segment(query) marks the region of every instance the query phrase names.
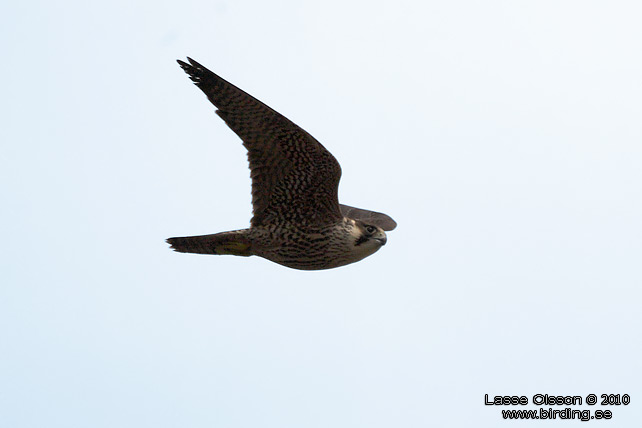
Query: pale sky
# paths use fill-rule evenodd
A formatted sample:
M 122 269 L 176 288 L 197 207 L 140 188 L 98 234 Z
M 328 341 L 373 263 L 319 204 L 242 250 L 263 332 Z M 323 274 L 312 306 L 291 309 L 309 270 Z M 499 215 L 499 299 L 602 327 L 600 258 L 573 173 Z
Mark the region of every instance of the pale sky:
M 571 409 L 612 410 L 611 427 L 637 427 L 642 416 L 642 292 L 642 5 L 636 1 L 257 1 L 62 2 L 16 1 L 0 5 L 2 69 L 0 181 L 3 195 L 0 304 L 0 426 L 16 428 L 129 427 L 331 428 L 543 426 L 544 421 L 503 421 L 500 407 L 484 406 L 484 395 L 549 395 L 630 394 L 629 406 L 575 406 Z M 341 202 L 390 214 L 400 224 L 381 251 L 359 263 L 329 271 L 297 272 L 258 258 L 178 254 L 169 250 L 164 238 L 247 228 L 251 214 L 250 182 L 244 147 L 174 61 L 190 56 L 294 121 L 322 142 L 342 164 Z M 532 405 L 505 409 L 561 408 Z M 565 427 L 581 423 L 557 420 Z

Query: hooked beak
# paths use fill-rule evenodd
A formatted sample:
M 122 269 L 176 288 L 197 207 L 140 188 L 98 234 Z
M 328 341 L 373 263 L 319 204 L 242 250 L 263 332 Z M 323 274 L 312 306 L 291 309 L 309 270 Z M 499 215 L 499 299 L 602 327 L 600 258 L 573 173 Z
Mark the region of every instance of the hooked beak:
M 381 246 L 383 246 L 385 245 L 387 241 L 387 238 L 384 234 L 384 236 L 376 238 L 373 238 L 378 242 L 379 242 Z

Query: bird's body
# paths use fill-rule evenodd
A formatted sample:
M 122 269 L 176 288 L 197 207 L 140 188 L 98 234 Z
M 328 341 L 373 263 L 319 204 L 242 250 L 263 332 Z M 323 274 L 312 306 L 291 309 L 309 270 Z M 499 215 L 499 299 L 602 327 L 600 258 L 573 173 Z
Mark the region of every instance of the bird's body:
M 252 182 L 253 217 L 250 228 L 208 235 L 167 239 L 175 251 L 206 254 L 228 254 L 242 256 L 256 255 L 291 268 L 306 270 L 328 269 L 356 262 L 376 252 L 386 241 L 385 230 L 391 230 L 397 225 L 391 218 L 383 214 L 338 204 L 338 185 L 342 170 L 337 161 L 322 145 L 306 132 L 283 116 L 189 58 L 189 64 L 178 60 L 181 66 L 218 109 L 217 113 L 242 140 L 248 151 Z
M 376 252 L 385 242 L 385 237 L 374 240 L 363 240 L 359 245 L 355 245 L 363 232 L 355 220 L 344 219 L 337 223 L 316 228 L 302 229 L 296 225 L 262 226 L 210 235 L 180 238 L 172 238 L 170 243 L 180 251 L 207 254 L 229 254 L 241 256 L 256 255 L 291 268 L 307 270 L 329 269 L 358 261 Z

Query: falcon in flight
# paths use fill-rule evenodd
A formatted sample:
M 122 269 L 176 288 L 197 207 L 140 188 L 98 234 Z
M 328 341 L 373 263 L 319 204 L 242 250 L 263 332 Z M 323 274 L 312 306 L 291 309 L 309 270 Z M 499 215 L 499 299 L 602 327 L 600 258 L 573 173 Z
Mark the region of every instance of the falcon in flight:
M 333 268 L 356 262 L 376 252 L 386 243 L 386 232 L 396 228 L 395 220 L 384 214 L 343 205 L 338 203 L 338 186 L 341 174 L 341 167 L 332 154 L 307 132 L 277 112 L 188 57 L 189 63 L 177 61 L 193 82 L 201 89 L 216 108 L 216 112 L 241 139 L 247 151 L 251 173 L 253 214 L 250 228 L 207 235 L 170 238 L 166 240 L 176 252 L 246 256 L 256 255 L 291 268 L 305 270 L 317 270 Z

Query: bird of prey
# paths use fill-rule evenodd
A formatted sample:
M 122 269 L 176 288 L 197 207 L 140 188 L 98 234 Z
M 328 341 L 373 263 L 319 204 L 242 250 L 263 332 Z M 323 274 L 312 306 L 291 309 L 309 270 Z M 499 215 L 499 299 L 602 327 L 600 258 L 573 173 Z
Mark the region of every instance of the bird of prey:
M 318 270 L 338 267 L 358 261 L 376 252 L 386 243 L 386 232 L 396 228 L 395 220 L 384 214 L 339 204 L 338 191 L 341 169 L 335 158 L 314 138 L 304 130 L 277 112 L 188 57 L 189 64 L 178 59 L 178 63 L 216 108 L 216 112 L 241 139 L 247 151 L 251 173 L 253 214 L 249 228 L 207 235 L 170 238 L 166 240 L 176 252 L 246 256 L 256 255 L 290 268 L 305 270 Z

